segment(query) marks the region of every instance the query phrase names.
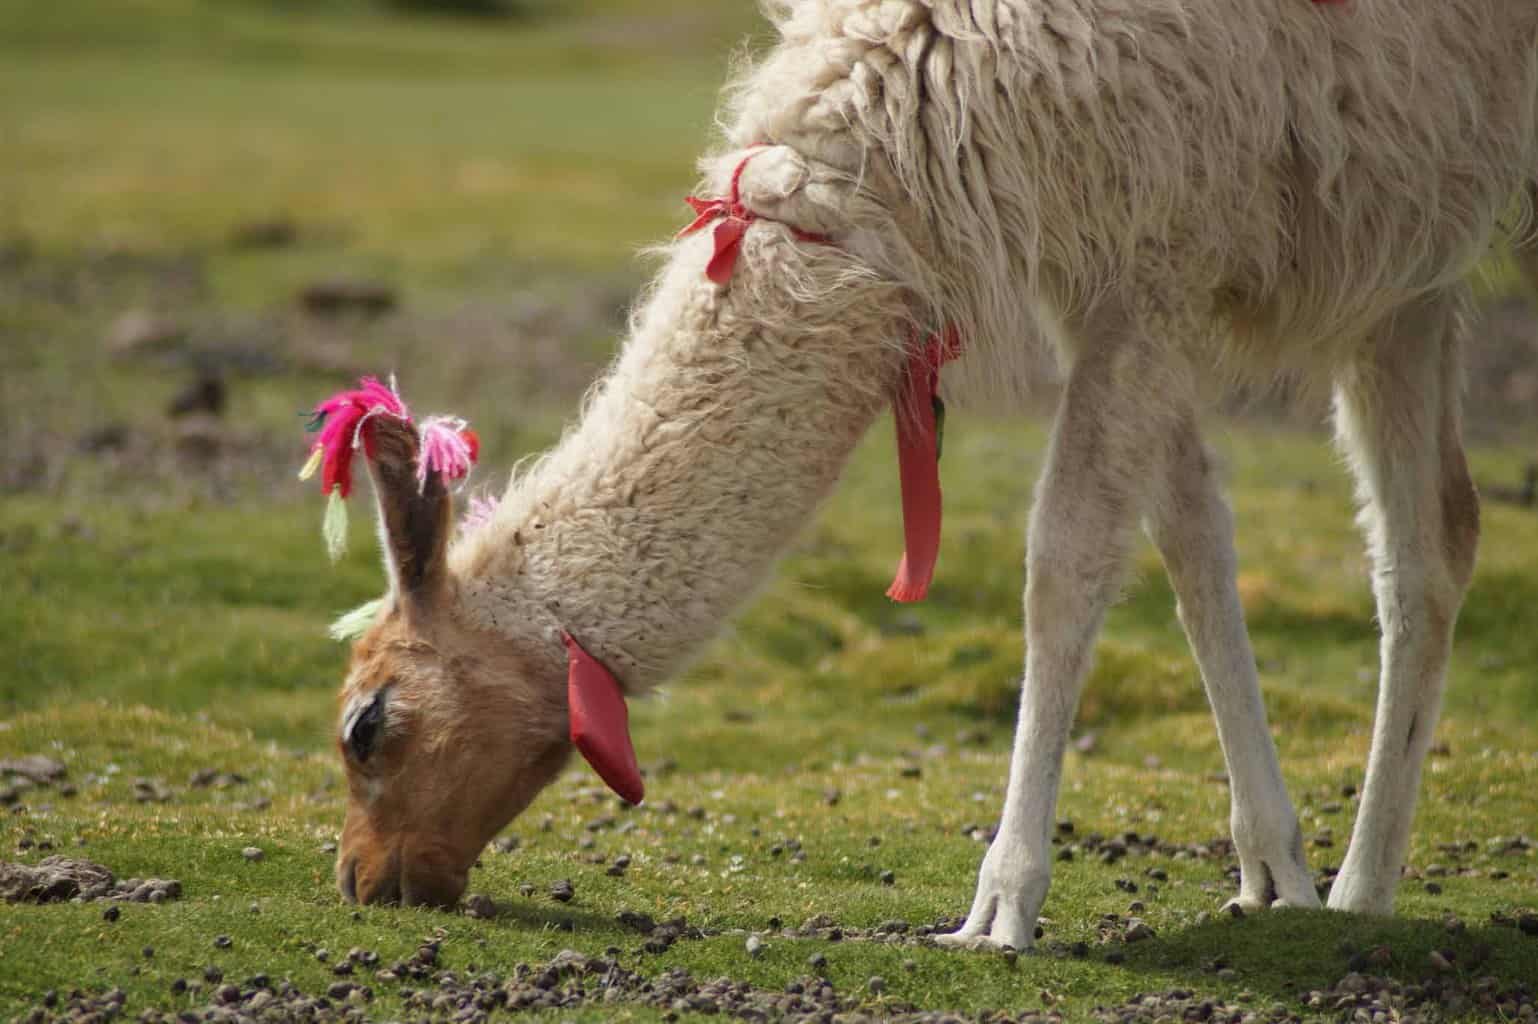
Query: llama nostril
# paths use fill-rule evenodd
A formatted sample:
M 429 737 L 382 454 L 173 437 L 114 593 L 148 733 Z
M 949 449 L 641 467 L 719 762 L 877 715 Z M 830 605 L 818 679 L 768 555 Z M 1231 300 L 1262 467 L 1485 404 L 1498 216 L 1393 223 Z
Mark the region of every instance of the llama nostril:
M 339 888 L 345 901 L 352 903 L 357 903 L 356 886 L 356 870 L 357 862 L 356 858 L 350 858 L 345 866 L 339 873 Z

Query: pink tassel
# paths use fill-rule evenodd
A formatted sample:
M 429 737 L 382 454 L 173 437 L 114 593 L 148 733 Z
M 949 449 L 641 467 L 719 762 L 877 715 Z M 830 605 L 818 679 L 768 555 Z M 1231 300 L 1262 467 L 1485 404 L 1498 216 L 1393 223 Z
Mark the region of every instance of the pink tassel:
M 461 521 L 460 526 L 461 533 L 475 530 L 491 521 L 499 507 L 500 499 L 496 497 L 476 494 L 469 498 L 468 507 Z
M 417 477 L 419 484 L 425 488 L 428 472 L 436 472 L 445 480 L 457 480 L 466 477 L 478 458 L 479 443 L 478 438 L 462 419 L 443 416 L 431 416 L 419 428 L 419 453 L 417 465 Z
M 392 384 L 388 386 L 373 377 L 363 377 L 357 388 L 337 394 L 315 406 L 307 430 L 318 435 L 299 477 L 306 480 L 320 469 L 322 490 L 329 500 L 323 533 L 334 561 L 345 546 L 346 526 L 344 499 L 350 496 L 353 484 L 352 468 L 353 454 L 361 447 L 367 457 L 374 457 L 372 434 L 366 429 L 369 419 L 383 414 L 413 424 L 409 410 Z M 420 485 L 425 487 L 428 474 L 436 471 L 444 481 L 466 478 L 479 456 L 479 438 L 461 418 L 433 415 L 419 426 L 416 474 Z M 472 514 L 489 516 L 491 512 L 477 512 L 472 505 Z

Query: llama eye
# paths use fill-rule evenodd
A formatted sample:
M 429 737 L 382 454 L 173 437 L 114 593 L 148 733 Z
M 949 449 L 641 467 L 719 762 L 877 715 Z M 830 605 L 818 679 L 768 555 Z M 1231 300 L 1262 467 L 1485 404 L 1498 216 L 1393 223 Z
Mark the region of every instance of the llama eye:
M 376 745 L 385 717 L 386 688 L 381 687 L 375 694 L 372 700 L 354 712 L 343 725 L 343 741 L 358 762 L 365 762 Z

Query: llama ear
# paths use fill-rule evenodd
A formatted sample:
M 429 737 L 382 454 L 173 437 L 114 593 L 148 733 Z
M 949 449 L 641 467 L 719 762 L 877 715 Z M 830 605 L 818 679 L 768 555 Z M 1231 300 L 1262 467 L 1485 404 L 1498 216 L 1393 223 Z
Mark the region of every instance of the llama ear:
M 392 592 L 400 598 L 403 608 L 419 607 L 430 601 L 447 580 L 446 553 L 452 522 L 452 500 L 439 473 L 431 471 L 420 481 L 417 470 L 419 439 L 416 429 L 410 422 L 390 416 L 375 416 L 364 425 L 368 466 L 378 504 L 379 537 L 385 556 Z

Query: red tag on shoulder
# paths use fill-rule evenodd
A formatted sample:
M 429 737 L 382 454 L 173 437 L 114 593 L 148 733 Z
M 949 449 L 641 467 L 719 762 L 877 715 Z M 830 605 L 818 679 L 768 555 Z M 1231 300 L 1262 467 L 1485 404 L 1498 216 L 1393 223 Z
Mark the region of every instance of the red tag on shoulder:
M 640 804 L 644 798 L 644 786 L 628 729 L 628 707 L 618 683 L 605 667 L 585 651 L 569 633 L 562 633 L 569 657 L 568 690 L 570 737 L 576 748 L 611 789 L 630 804 Z

